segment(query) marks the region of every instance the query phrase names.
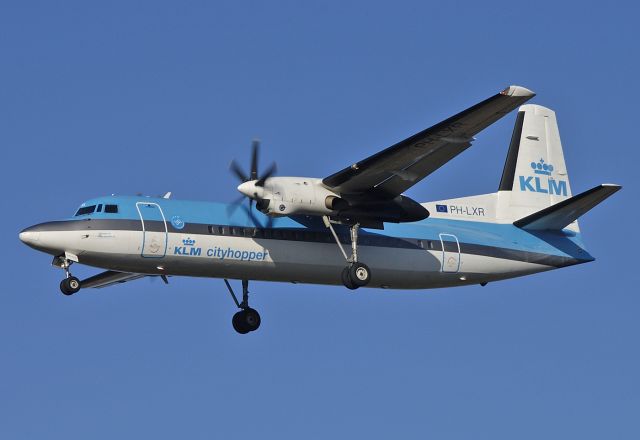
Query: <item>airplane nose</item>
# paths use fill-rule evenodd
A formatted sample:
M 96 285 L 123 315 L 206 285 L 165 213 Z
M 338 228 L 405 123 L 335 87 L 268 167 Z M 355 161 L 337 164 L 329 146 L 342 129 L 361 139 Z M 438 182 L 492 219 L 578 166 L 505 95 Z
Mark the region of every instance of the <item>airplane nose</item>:
M 24 243 L 28 245 L 32 245 L 39 241 L 39 237 L 40 233 L 39 232 L 34 230 L 34 227 L 30 227 L 25 229 L 19 233 L 19 239 Z

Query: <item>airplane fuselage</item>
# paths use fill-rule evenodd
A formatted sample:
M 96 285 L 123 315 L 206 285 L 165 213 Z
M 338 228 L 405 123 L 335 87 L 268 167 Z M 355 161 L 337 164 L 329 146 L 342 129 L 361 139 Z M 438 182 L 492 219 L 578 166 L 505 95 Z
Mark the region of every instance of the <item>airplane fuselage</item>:
M 266 216 L 254 210 L 236 209 L 221 203 L 186 201 L 159 198 L 110 196 L 87 201 L 82 207 L 96 206 L 92 212 L 65 220 L 40 224 L 22 231 L 20 238 L 30 246 L 56 256 L 61 255 L 84 264 L 116 271 L 153 275 L 206 277 L 339 285 L 345 260 L 331 234 L 318 218 L 276 218 L 270 225 Z M 372 277 L 368 287 L 403 289 L 421 289 L 484 283 L 548 270 L 594 260 L 582 247 L 580 235 L 566 231 L 531 233 L 506 223 L 437 218 L 429 218 L 417 222 L 400 224 L 385 223 L 385 230 L 360 230 L 358 258 L 371 268 Z M 348 229 L 337 228 L 343 247 L 350 248 Z M 117 207 L 115 212 L 105 212 L 107 205 Z

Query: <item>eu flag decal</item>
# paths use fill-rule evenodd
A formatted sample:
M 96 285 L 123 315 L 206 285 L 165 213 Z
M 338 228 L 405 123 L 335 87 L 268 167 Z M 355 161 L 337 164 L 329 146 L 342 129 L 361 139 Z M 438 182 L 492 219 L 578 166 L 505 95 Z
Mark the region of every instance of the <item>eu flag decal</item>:
M 436 207 L 436 211 L 438 212 L 447 213 L 448 211 L 447 205 L 441 205 L 437 204 Z

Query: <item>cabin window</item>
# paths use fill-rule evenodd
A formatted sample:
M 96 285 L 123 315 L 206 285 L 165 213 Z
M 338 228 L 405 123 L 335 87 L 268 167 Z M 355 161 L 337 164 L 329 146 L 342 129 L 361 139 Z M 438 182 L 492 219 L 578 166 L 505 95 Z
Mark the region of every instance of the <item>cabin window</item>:
M 458 253 L 459 251 L 459 246 L 457 242 L 444 241 L 443 244 L 444 252 L 451 252 Z
M 118 213 L 118 205 L 108 204 L 104 206 L 104 212 L 107 213 L 114 214 Z
M 91 206 L 87 206 L 79 208 L 75 215 L 76 216 L 86 215 L 95 212 L 96 206 L 97 205 L 89 205 Z
M 96 212 L 102 212 L 102 208 L 104 206 L 101 204 L 99 204 L 97 208 Z
M 246 227 L 248 228 L 244 228 L 244 236 L 250 238 L 254 237 L 255 235 L 255 228 L 254 228 Z

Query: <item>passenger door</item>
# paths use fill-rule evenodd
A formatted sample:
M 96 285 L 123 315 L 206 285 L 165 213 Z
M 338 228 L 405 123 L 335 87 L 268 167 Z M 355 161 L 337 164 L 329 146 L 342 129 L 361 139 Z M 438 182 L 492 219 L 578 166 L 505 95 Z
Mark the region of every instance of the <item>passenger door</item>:
M 152 202 L 137 202 L 136 205 L 141 221 L 142 227 L 142 235 L 141 256 L 147 258 L 163 258 L 166 254 L 168 235 L 168 231 L 165 216 L 159 204 Z
M 441 272 L 454 273 L 459 271 L 461 262 L 459 241 L 455 235 L 442 233 L 439 235 L 442 247 L 442 263 Z

